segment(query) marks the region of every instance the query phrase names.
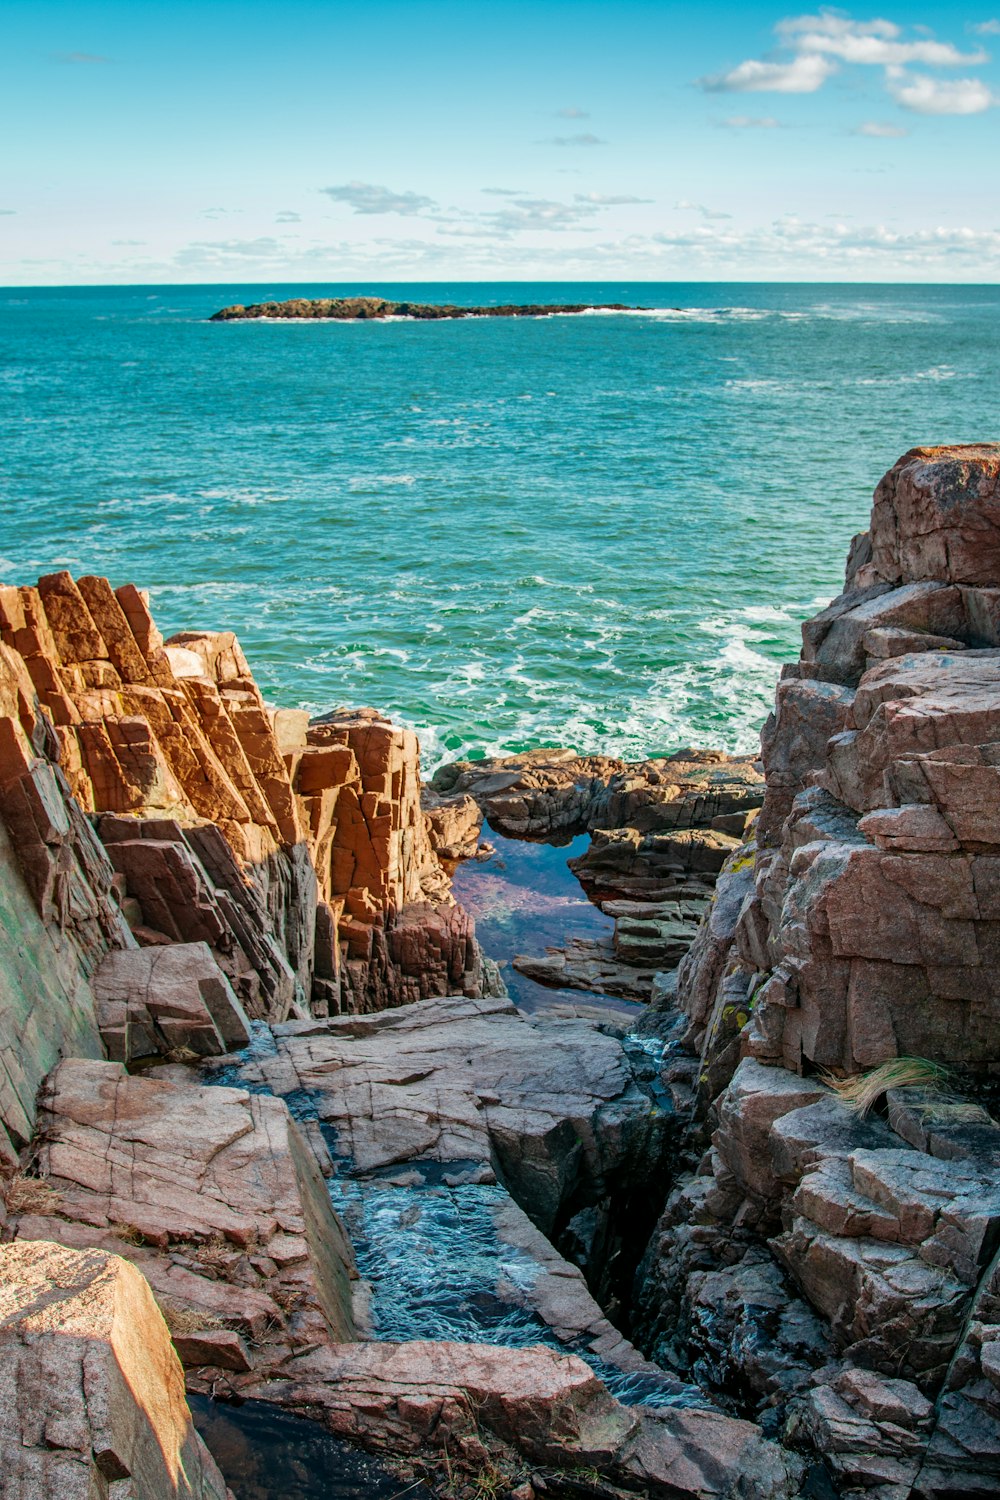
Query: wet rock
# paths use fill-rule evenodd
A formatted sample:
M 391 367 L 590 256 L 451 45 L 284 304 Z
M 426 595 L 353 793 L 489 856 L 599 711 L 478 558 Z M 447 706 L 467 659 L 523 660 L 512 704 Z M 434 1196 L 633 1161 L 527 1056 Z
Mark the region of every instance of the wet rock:
M 439 768 L 431 782 L 436 792 L 472 795 L 496 830 L 510 837 L 551 838 L 592 830 L 631 826 L 645 832 L 712 826 L 716 818 L 744 818 L 761 804 L 764 779 L 751 757 L 728 757 L 720 752 L 689 750 L 645 762 L 629 763 L 609 757 L 581 757 L 566 749 L 547 749 L 476 762 L 457 762 Z
M 645 1184 L 665 1167 L 673 1129 L 672 1116 L 655 1067 L 644 1053 L 633 1059 L 620 1038 L 583 1020 L 521 1015 L 508 1000 L 465 1000 L 455 996 L 369 1017 L 340 1018 L 278 1027 L 277 1054 L 246 1063 L 242 1076 L 251 1087 L 259 1080 L 279 1094 L 293 1096 L 306 1089 L 354 1179 L 392 1176 L 401 1181 L 437 1181 L 445 1165 L 444 1183 L 500 1183 L 548 1239 L 570 1251 L 579 1245 L 590 1291 L 565 1263 L 559 1298 L 572 1297 L 574 1312 L 563 1308 L 554 1324 L 536 1273 L 529 1302 L 549 1326 L 586 1329 L 589 1347 L 621 1343 L 594 1303 L 594 1293 L 607 1305 L 627 1299 L 632 1270 L 655 1211 Z M 593 1220 L 581 1240 L 579 1215 L 590 1211 Z M 535 1246 L 536 1271 L 553 1274 Z
M 512 962 L 517 971 L 542 984 L 559 989 L 567 988 L 637 1000 L 649 1001 L 662 952 L 658 951 L 647 966 L 639 967 L 633 954 L 625 961 L 620 958 L 612 941 L 572 939 L 562 948 L 548 948 L 544 956 L 516 955 Z
M 232 1500 L 219 1471 L 193 1426 L 185 1398 L 183 1373 L 148 1285 L 128 1262 L 98 1250 L 75 1251 L 56 1244 L 27 1242 L 0 1247 L 0 1453 L 4 1476 L 4 1494 L 12 1500 L 91 1500 L 95 1495 L 133 1494 L 150 1500 Z

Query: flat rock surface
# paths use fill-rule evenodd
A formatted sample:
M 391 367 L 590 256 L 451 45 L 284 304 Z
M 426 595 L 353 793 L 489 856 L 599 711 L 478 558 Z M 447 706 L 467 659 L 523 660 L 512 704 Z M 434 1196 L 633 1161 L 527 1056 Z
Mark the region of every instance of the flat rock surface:
M 279 1363 L 288 1350 L 315 1339 L 353 1334 L 351 1282 L 355 1274 L 350 1246 L 334 1214 L 313 1155 L 282 1101 L 238 1091 L 126 1075 L 119 1064 L 67 1060 L 51 1075 L 42 1104 L 45 1140 L 38 1162 L 49 1191 L 38 1205 L 14 1223 L 17 1241 L 49 1239 L 113 1249 L 141 1267 L 166 1311 L 188 1337 L 224 1324 L 255 1343 L 254 1362 Z M 239 1352 L 229 1345 L 218 1363 L 231 1367 Z

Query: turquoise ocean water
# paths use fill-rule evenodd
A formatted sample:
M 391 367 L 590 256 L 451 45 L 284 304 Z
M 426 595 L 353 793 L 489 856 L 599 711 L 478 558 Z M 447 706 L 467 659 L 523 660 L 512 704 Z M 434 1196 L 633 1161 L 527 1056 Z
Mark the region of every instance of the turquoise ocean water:
M 642 756 L 692 741 L 740 750 L 753 747 L 781 661 L 797 654 L 800 622 L 839 589 L 849 536 L 866 524 L 873 483 L 908 446 L 999 437 L 1000 287 L 523 284 L 151 287 L 0 291 L 0 582 L 25 582 L 62 566 L 148 586 L 163 629 L 235 628 L 270 700 L 287 705 L 374 704 L 420 730 L 427 761 L 547 743 Z M 390 324 L 209 324 L 208 314 L 227 303 L 362 291 L 429 301 L 620 301 L 652 305 L 650 314 Z

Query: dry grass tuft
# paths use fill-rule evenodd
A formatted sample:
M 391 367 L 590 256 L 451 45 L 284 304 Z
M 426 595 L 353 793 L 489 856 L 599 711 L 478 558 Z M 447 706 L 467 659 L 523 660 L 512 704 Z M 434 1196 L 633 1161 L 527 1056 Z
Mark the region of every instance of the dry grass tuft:
M 915 1112 L 920 1116 L 922 1123 L 942 1126 L 968 1124 L 981 1125 L 997 1128 L 997 1123 L 984 1107 L 969 1101 L 944 1097 L 922 1101 L 915 1106 Z
M 212 1313 L 174 1303 L 166 1299 L 161 1299 L 158 1303 L 162 1315 L 172 1336 L 188 1336 L 210 1330 L 218 1330 L 226 1326 L 222 1320 Z
M 917 1058 L 900 1057 L 891 1060 L 868 1072 L 845 1078 L 837 1078 L 827 1074 L 822 1080 L 838 1095 L 842 1102 L 860 1117 L 867 1115 L 882 1096 L 891 1089 L 918 1088 L 928 1092 L 940 1092 L 951 1077 L 948 1069 L 929 1060 Z
M 168 1063 L 191 1066 L 202 1061 L 201 1055 L 186 1046 L 179 1046 L 169 1050 L 163 1054 L 164 1060 Z
M 122 1221 L 112 1221 L 109 1225 L 110 1232 L 124 1243 L 133 1247 L 138 1247 L 145 1244 L 144 1236 L 135 1225 Z
M 13 1214 L 31 1214 L 50 1215 L 58 1212 L 60 1207 L 60 1196 L 46 1178 L 28 1175 L 24 1170 L 17 1170 L 2 1183 L 3 1198 L 8 1211 Z

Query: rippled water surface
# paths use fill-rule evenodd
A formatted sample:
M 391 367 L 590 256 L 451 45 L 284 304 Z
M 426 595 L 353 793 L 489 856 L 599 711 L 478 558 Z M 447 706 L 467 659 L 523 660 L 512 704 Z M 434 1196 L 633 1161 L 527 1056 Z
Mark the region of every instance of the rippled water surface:
M 1000 288 L 495 284 L 485 286 L 124 288 L 0 292 L 0 580 L 25 581 L 59 566 L 147 585 L 166 629 L 235 627 L 271 699 L 316 708 L 370 701 L 420 729 L 428 758 L 552 742 L 642 755 L 690 741 L 750 748 L 782 660 L 798 651 L 798 623 L 838 589 L 848 538 L 866 522 L 873 482 L 914 443 L 995 437 Z M 593 300 L 649 304 L 652 313 L 419 324 L 208 324 L 208 314 L 229 302 L 356 290 L 457 302 Z

